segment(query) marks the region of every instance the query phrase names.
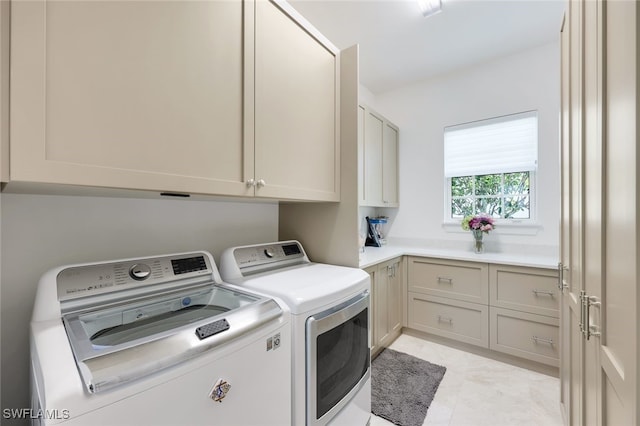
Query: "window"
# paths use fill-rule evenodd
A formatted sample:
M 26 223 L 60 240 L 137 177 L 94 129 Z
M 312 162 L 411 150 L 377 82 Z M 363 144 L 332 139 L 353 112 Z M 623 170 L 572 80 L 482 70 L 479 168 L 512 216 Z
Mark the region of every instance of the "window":
M 534 204 L 534 180 L 537 167 L 537 115 L 535 111 L 494 118 L 445 128 L 444 134 L 447 220 L 460 219 L 467 215 L 484 214 L 500 219 L 533 220 Z

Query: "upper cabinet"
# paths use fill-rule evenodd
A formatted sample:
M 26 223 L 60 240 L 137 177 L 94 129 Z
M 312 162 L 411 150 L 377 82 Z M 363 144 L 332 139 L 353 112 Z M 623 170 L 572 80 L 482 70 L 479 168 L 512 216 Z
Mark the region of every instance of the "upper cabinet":
M 398 154 L 399 132 L 398 128 L 384 117 L 368 107 L 360 106 L 359 111 L 359 204 L 363 206 L 386 207 L 399 207 L 398 188 Z
M 11 9 L 11 125 L 9 182 L 47 183 L 187 193 L 262 197 L 307 200 L 339 200 L 337 116 L 337 50 L 293 18 L 288 5 L 266 1 L 195 2 L 178 0 L 166 2 L 98 2 L 15 1 Z
M 299 25 L 302 18 L 294 19 L 295 13 L 286 3 L 275 3 L 268 1 L 257 1 L 256 6 L 255 41 L 255 174 L 258 184 L 263 185 L 259 190 L 260 195 L 276 198 L 293 198 L 339 201 L 339 142 L 338 74 L 339 70 L 337 52 L 321 41 L 320 34 L 309 32 Z

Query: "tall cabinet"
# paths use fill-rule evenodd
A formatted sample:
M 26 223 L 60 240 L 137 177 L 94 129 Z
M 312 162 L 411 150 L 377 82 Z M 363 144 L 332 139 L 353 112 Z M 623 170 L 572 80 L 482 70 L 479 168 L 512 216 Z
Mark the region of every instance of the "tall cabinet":
M 568 4 L 561 34 L 562 57 L 561 126 L 561 257 L 559 286 L 562 292 L 561 315 L 561 401 L 566 423 L 570 425 L 624 425 L 640 423 L 639 409 L 638 370 L 640 363 L 638 349 L 640 321 L 637 308 L 639 302 L 638 279 L 639 207 L 638 142 L 639 84 L 638 4 L 634 2 L 571 0 Z

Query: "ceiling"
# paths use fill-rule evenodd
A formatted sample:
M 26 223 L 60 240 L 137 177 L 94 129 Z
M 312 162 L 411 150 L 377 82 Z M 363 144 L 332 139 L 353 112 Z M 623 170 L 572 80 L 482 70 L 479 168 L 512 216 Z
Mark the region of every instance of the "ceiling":
M 558 40 L 565 4 L 565 0 L 442 0 L 442 12 L 427 18 L 423 17 L 416 0 L 288 0 L 290 4 L 341 50 L 355 44 L 360 44 L 360 82 L 375 94 L 391 90 L 432 77 L 439 74 L 479 63 Z

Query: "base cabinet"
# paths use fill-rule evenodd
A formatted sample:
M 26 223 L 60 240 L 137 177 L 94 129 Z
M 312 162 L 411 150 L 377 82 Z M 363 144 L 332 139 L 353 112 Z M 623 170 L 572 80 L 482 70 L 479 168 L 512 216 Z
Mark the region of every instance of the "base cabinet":
M 371 333 L 371 351 L 373 357 L 383 349 L 391 344 L 400 334 L 402 329 L 403 297 L 403 258 L 397 258 L 365 269 L 370 274 L 372 286 L 372 297 L 371 304 L 372 308 Z
M 413 329 L 555 367 L 559 365 L 559 333 L 557 279 L 557 271 L 553 269 L 535 268 L 416 257 L 409 257 L 407 269 L 408 301 L 408 327 Z
M 549 365 L 559 367 L 559 309 L 558 276 L 556 270 L 498 265 L 489 265 L 490 323 L 490 349 Z
M 488 313 L 488 265 L 483 263 L 458 261 L 417 257 L 410 257 L 408 264 L 408 290 L 409 294 L 408 313 L 408 324 L 410 328 L 485 348 L 489 348 Z

